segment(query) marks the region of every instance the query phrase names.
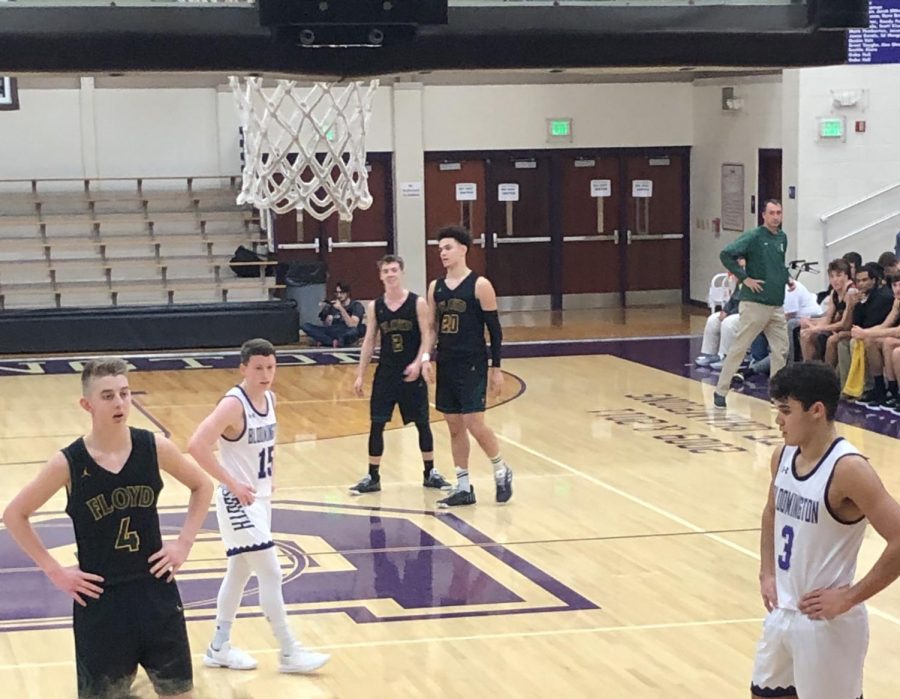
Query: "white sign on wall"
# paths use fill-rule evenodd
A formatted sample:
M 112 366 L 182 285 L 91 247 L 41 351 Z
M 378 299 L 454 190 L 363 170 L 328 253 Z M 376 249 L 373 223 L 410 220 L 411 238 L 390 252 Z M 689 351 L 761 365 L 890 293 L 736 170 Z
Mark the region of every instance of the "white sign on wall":
M 422 197 L 422 181 L 415 181 L 413 182 L 401 182 L 401 196 L 406 197 Z
M 498 186 L 498 201 L 519 201 L 519 183 L 500 183 Z
M 744 230 L 744 164 L 727 163 L 722 165 L 721 172 L 721 222 L 723 230 L 740 231 Z
M 456 201 L 473 201 L 477 199 L 477 183 L 456 183 L 455 190 L 456 188 Z
M 653 184 L 652 180 L 632 180 L 632 198 L 648 198 L 652 197 Z
M 601 179 L 599 180 L 591 180 L 590 185 L 590 191 L 591 197 L 611 197 L 611 180 L 607 179 Z

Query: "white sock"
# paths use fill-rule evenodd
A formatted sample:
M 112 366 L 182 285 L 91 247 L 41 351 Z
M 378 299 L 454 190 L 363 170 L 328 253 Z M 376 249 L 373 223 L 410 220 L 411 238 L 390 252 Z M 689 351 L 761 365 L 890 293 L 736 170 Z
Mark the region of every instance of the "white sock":
M 500 454 L 490 460 L 494 468 L 495 479 L 498 481 L 505 477 L 508 468 L 508 465 L 502 457 Z
M 468 470 L 456 466 L 457 489 L 460 491 L 469 492 L 471 489 L 469 478 Z
M 245 554 L 239 554 L 228 558 L 227 569 L 217 596 L 217 607 L 216 630 L 211 646 L 215 650 L 220 650 L 223 644 L 229 641 L 232 624 L 235 618 L 243 596 L 243 592 L 252 573 L 249 563 L 244 557 Z
M 216 625 L 216 630 L 213 638 L 210 644 L 213 650 L 217 651 L 221 650 L 224 644 L 229 643 L 232 624 L 233 622 L 217 620 Z
M 282 654 L 289 655 L 293 650 L 296 640 L 289 626 L 282 591 L 282 573 L 277 557 L 276 549 L 273 547 L 265 550 L 251 552 L 243 555 L 250 556 L 253 569 L 256 574 L 259 588 L 259 595 L 260 605 L 269 623 L 273 633 L 281 646 Z

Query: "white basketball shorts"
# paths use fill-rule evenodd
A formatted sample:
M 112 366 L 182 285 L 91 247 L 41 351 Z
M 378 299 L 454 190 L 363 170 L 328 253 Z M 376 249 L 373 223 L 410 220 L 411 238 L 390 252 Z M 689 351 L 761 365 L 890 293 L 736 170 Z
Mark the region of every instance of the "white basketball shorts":
M 262 550 L 274 546 L 271 530 L 271 499 L 267 497 L 257 497 L 252 504 L 245 506 L 229 491 L 221 484 L 216 490 L 216 506 L 217 518 L 222 539 L 226 549 L 226 555 L 230 556 L 251 551 Z
M 813 620 L 796 610 L 774 609 L 764 620 L 762 637 L 758 645 L 752 679 L 752 694 L 758 697 L 776 697 L 796 695 L 802 699 L 858 699 L 862 696 L 864 659 L 867 651 L 869 631 L 866 611 L 864 605 L 859 605 L 832 620 Z

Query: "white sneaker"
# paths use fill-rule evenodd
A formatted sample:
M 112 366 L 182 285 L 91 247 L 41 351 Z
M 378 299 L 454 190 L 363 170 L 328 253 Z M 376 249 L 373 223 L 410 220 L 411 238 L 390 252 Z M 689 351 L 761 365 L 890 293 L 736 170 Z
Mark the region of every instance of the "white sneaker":
M 306 650 L 299 644 L 295 644 L 292 652 L 288 657 L 280 653 L 279 660 L 279 671 L 283 673 L 310 673 L 314 672 L 326 664 L 330 659 L 331 655 Z
M 720 356 L 716 354 L 710 355 L 701 355 L 695 358 L 694 362 L 697 366 L 702 367 L 709 367 L 709 365 L 713 363 L 722 360 Z
M 225 642 L 222 646 L 220 650 L 216 651 L 209 645 L 203 659 L 204 666 L 215 668 L 225 668 L 237 670 L 252 670 L 256 668 L 258 664 L 256 660 L 246 652 L 231 646 L 229 642 Z

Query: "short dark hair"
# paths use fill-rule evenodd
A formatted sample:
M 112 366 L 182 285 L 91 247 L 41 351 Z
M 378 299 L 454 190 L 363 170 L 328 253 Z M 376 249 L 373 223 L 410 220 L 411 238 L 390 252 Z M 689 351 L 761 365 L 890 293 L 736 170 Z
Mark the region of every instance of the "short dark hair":
M 395 263 L 399 264 L 401 270 L 405 269 L 404 268 L 404 262 L 403 258 L 397 255 L 389 254 L 379 259 L 376 264 L 380 272 L 383 265 Z
M 832 367 L 821 362 L 810 361 L 789 364 L 776 373 L 770 383 L 769 392 L 772 399 L 779 400 L 796 399 L 806 412 L 817 402 L 823 403 L 828 421 L 834 421 L 841 391 L 840 379 Z
M 863 264 L 861 255 L 856 252 L 849 252 L 842 256 L 842 259 L 849 263 L 854 269 L 858 270 Z
M 253 356 L 274 356 L 276 352 L 275 348 L 270 341 L 262 338 L 256 338 L 248 340 L 242 344 L 240 351 L 241 363 L 247 365 Z
M 882 280 L 884 272 L 881 266 L 874 262 L 868 262 L 861 266 L 857 267 L 857 274 L 864 272 L 866 272 L 870 278 L 876 281 Z
M 763 211 L 765 211 L 768 205 L 772 204 L 783 208 L 782 203 L 779 199 L 773 198 L 769 198 L 763 202 Z
M 849 276 L 850 272 L 850 265 L 848 261 L 842 258 L 840 258 L 831 261 L 828 265 L 827 270 L 828 273 L 835 272 L 843 272 Z
M 893 266 L 898 264 L 898 260 L 894 252 L 886 251 L 879 256 L 877 263 L 883 268 Z
M 342 281 L 338 281 L 335 285 L 336 294 L 338 290 L 339 290 L 348 294 L 348 296 L 351 292 L 351 288 L 350 285 Z
M 445 226 L 437 231 L 437 241 L 446 238 L 451 238 L 467 248 L 471 247 L 472 243 L 472 236 L 468 230 L 460 226 Z
M 887 285 L 891 285 L 895 282 L 900 281 L 900 274 L 890 274 L 885 276 L 885 282 Z

